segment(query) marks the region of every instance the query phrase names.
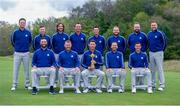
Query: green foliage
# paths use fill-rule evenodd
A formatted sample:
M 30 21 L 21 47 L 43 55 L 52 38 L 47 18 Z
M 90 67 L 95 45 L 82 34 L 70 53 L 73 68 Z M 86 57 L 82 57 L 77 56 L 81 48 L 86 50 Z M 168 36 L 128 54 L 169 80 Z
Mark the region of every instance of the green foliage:
M 74 24 L 78 22 L 82 24 L 82 30 L 87 36 L 87 38 L 93 35 L 92 31 L 92 27 L 96 25 L 100 26 L 100 34 L 104 35 L 106 39 L 112 34 L 112 28 L 116 25 L 120 27 L 120 34 L 126 38 L 128 38 L 128 35 L 133 32 L 133 26 L 134 22 L 139 22 L 141 25 L 141 30 L 146 33 L 150 31 L 150 20 L 157 20 L 160 29 L 165 33 L 168 38 L 168 47 L 165 54 L 165 59 L 179 59 L 180 55 L 180 41 L 179 43 L 180 37 L 180 30 L 179 26 L 180 22 L 180 2 L 177 0 L 89 0 L 81 7 L 76 7 L 72 9 L 69 13 L 69 17 L 64 17 L 60 18 L 50 17 L 47 19 L 38 19 L 34 22 L 33 22 L 27 27 L 32 30 L 33 36 L 37 35 L 39 32 L 39 25 L 44 24 L 46 27 L 46 31 L 51 37 L 56 31 L 56 25 L 59 21 L 65 24 L 65 32 L 70 34 L 74 31 L 74 27 L 73 29 Z M 10 25 L 7 23 L 10 27 L 4 26 L 0 27 L 1 32 L 0 34 L 1 42 L 3 38 L 3 42 L 0 43 L 8 46 L 0 45 L 0 55 L 7 54 L 7 55 L 12 53 L 12 48 L 9 43 L 9 37 L 11 36 L 4 37 L 5 35 L 9 35 L 15 27 L 12 27 L 15 25 Z M 128 55 L 129 51 L 128 48 L 126 54 Z

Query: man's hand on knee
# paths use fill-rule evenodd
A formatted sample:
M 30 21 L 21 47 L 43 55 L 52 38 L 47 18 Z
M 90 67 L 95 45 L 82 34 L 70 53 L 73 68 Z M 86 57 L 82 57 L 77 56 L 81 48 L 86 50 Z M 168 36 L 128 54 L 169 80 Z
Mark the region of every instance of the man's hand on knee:
M 80 68 L 78 67 L 76 67 L 75 70 L 75 72 L 80 72 Z
M 110 68 L 109 68 L 105 71 L 108 73 L 112 72 L 114 71 Z
M 59 71 L 64 72 L 64 68 L 62 66 L 61 68 L 60 66 Z

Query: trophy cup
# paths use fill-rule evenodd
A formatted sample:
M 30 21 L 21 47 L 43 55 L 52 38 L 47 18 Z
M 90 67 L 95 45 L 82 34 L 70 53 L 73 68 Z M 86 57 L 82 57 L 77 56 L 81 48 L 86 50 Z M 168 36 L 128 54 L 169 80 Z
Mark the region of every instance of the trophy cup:
M 92 62 L 93 61 L 94 61 L 95 54 L 92 53 L 90 56 L 91 58 L 91 65 L 90 64 L 91 69 L 95 69 L 95 65 L 94 62 Z

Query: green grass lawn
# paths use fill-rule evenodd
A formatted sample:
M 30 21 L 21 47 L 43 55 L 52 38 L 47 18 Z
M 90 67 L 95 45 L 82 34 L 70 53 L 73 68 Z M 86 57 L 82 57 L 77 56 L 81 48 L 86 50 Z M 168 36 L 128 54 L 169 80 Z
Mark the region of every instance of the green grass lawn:
M 10 57 L 0 57 L 0 105 L 44 105 L 42 104 L 53 105 L 61 104 L 68 105 L 86 105 L 84 104 L 93 105 L 128 105 L 135 104 L 137 105 L 142 104 L 146 105 L 144 104 L 153 105 L 151 104 L 161 105 L 176 104 L 176 105 L 180 104 L 180 73 L 177 71 L 180 71 L 180 61 L 167 61 L 165 62 L 165 66 L 166 88 L 164 92 L 161 92 L 157 91 L 152 94 L 147 94 L 146 91 L 140 91 L 138 90 L 136 94 L 131 94 L 130 87 L 130 73 L 128 72 L 126 83 L 126 92 L 122 94 L 115 92 L 114 92 L 110 94 L 105 92 L 102 94 L 91 93 L 85 94 L 78 94 L 78 95 L 73 93 L 73 90 L 69 90 L 65 91 L 65 94 L 63 94 L 49 95 L 47 90 L 41 90 L 39 94 L 37 95 L 31 95 L 31 92 L 24 89 L 24 82 L 23 71 L 21 67 L 19 80 L 20 82 L 18 88 L 15 92 L 10 91 L 11 86 L 12 82 L 12 65 L 13 59 Z M 57 91 L 59 90 L 57 87 Z

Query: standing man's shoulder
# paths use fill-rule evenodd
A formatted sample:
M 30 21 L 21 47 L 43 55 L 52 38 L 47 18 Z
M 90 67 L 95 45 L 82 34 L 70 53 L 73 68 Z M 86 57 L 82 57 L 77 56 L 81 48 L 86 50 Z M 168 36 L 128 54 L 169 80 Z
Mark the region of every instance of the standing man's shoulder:
M 153 31 L 150 31 L 146 34 L 149 36 L 152 32 Z
M 32 35 L 32 32 L 28 29 L 25 28 L 24 31 L 29 34 Z
M 50 49 L 47 48 L 47 51 L 53 55 L 54 55 L 54 52 Z
M 81 35 L 86 36 L 86 34 L 82 32 L 81 31 Z
M 34 55 L 41 51 L 41 48 L 38 49 L 34 51 Z
M 103 35 L 99 35 L 101 39 L 105 40 L 105 37 Z
M 70 34 L 70 38 L 71 37 L 75 36 L 76 33 L 74 32 Z
M 134 51 L 133 53 L 130 53 L 129 57 L 130 55 L 130 57 L 136 54 L 135 53 Z
M 72 53 L 76 55 L 78 55 L 78 53 L 76 51 L 72 50 L 71 51 Z
M 40 34 L 36 35 L 35 35 L 34 39 L 40 38 Z
M 127 39 L 123 36 L 121 34 L 120 36 L 119 34 L 119 38 L 121 38 L 125 40 Z
M 106 56 L 111 54 L 111 51 L 107 51 L 109 52 L 106 52 Z
M 163 37 L 165 34 L 163 31 L 159 30 L 156 31 L 161 34 Z
M 18 29 L 16 29 L 12 32 L 14 33 L 18 33 L 20 31 L 19 27 Z
M 89 53 L 89 50 L 86 50 L 83 54 L 85 55 Z
M 101 56 L 101 52 L 97 50 L 94 51 L 99 55 L 100 54 Z
M 119 51 L 117 51 L 117 53 L 123 56 L 123 53 Z
M 51 38 L 48 34 L 44 35 L 49 38 Z
M 94 36 L 90 36 L 88 39 L 88 41 L 92 40 Z
M 141 31 L 140 34 L 141 32 L 141 34 L 146 36 L 146 33 Z
M 57 37 L 58 32 L 57 32 L 53 34 L 52 37 L 53 39 L 56 35 Z
M 110 39 L 114 37 L 114 35 L 110 35 L 108 38 Z
M 134 32 L 133 32 L 129 34 L 128 37 L 128 38 L 134 35 Z

